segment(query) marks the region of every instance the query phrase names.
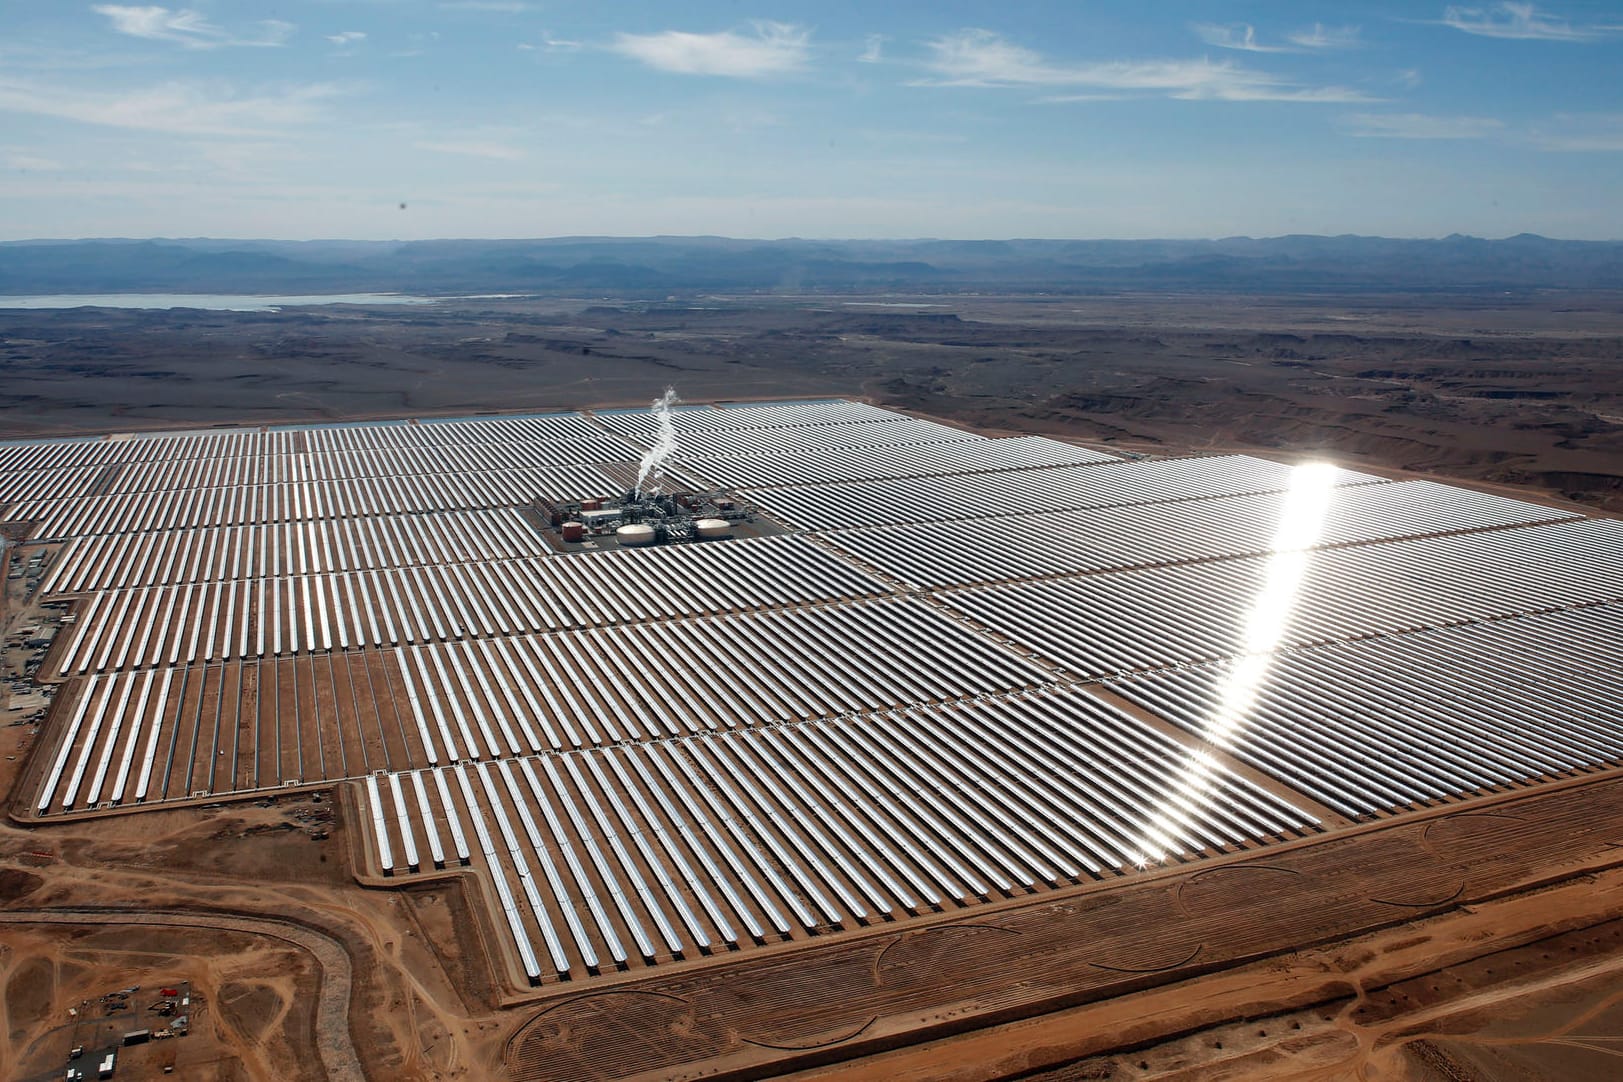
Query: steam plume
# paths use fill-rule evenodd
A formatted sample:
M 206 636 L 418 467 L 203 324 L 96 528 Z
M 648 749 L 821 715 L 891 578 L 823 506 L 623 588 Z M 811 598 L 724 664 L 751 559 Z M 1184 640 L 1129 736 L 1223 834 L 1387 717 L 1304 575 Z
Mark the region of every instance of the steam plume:
M 673 387 L 668 387 L 663 395 L 651 404 L 658 422 L 655 443 L 642 458 L 635 487 L 636 493 L 640 496 L 660 493 L 663 484 L 665 463 L 677 450 L 676 434 L 671 416 L 671 407 L 680 401 Z

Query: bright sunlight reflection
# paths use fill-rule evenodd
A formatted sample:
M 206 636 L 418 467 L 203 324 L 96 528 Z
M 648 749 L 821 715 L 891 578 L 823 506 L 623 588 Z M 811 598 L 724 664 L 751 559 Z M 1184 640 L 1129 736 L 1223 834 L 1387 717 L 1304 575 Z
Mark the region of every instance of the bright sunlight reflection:
M 1241 656 L 1235 659 L 1220 690 L 1216 708 L 1204 722 L 1198 735 L 1210 747 L 1228 749 L 1242 728 L 1271 669 L 1273 654 L 1291 621 L 1310 559 L 1310 549 L 1319 542 L 1332 499 L 1335 468 L 1328 463 L 1306 463 L 1293 468 L 1260 588 L 1245 615 Z M 1135 863 L 1141 870 L 1153 861 L 1163 861 L 1180 847 L 1171 834 L 1179 825 L 1188 825 L 1199 806 L 1208 801 L 1217 762 L 1204 750 L 1191 753 L 1173 790 L 1145 825 Z

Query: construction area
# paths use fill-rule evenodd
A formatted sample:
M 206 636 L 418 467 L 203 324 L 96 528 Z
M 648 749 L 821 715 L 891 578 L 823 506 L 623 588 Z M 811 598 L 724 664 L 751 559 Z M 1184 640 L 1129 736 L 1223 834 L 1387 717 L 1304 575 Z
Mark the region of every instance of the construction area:
M 144 830 L 187 851 L 208 820 L 210 847 L 282 846 L 289 877 L 320 852 L 318 877 L 416 923 L 412 958 L 393 929 L 375 935 L 402 975 L 437 964 L 468 1017 L 460 1067 L 523 1078 L 758 1077 L 872 1061 L 875 1076 L 929 1078 L 954 1056 L 929 1044 L 1071 1010 L 1550 883 L 1553 874 L 1607 875 L 1623 833 L 1623 522 L 1487 491 L 1242 455 L 1130 458 L 1037 436 L 994 438 L 845 399 L 690 406 L 644 409 L 0 443 L 9 721 L 22 733 L 7 837 L 33 839 L 0 865 L 37 878 L 74 846 L 136 846 Z M 414 1044 L 390 1060 L 359 1054 L 368 1077 L 455 1076 Z M 221 857 L 220 897 L 252 895 L 248 858 Z M 443 897 L 469 924 L 437 944 L 423 906 Z M 320 1012 L 287 996 L 278 1026 Z

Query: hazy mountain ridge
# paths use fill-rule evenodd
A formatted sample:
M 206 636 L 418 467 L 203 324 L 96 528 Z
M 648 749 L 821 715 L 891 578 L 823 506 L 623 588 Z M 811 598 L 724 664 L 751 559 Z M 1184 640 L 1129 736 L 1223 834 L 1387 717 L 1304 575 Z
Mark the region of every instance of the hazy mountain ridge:
M 394 291 L 431 293 L 487 291 L 561 293 L 580 291 L 651 293 L 697 290 L 830 290 L 896 288 L 927 290 L 1243 290 L 1267 292 L 1338 289 L 1493 290 L 1623 288 L 1623 242 L 1566 241 L 1525 234 L 1496 240 L 1462 236 L 1418 240 L 1359 236 L 1232 237 L 1215 240 L 739 240 L 719 237 L 559 238 L 528 240 L 442 240 L 403 242 L 225 240 L 207 239 L 28 241 L 0 242 L 0 294 L 167 291 L 206 292 Z

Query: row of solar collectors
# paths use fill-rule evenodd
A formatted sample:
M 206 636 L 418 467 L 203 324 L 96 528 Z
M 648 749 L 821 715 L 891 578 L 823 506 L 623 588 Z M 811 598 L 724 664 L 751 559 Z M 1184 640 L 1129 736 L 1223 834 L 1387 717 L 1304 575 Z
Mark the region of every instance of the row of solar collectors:
M 472 757 L 485 753 L 499 755 L 503 716 L 534 746 L 582 747 L 845 714 L 905 704 L 959 699 L 1048 683 L 1047 672 L 960 626 L 931 607 L 912 601 L 869 601 L 838 605 L 400 648 L 401 669 L 410 686 L 409 701 L 424 743 L 437 743 L 445 760 Z
M 801 604 L 882 593 L 883 585 L 802 537 L 789 535 L 719 544 L 696 544 L 639 552 L 615 551 L 563 559 L 546 557 L 194 583 L 97 591 L 80 613 L 59 664 L 63 675 L 113 669 L 533 632 Z
M 111 533 L 384 514 L 403 514 L 485 507 L 510 507 L 541 499 L 615 495 L 623 488 L 619 480 L 592 466 L 558 466 L 445 474 L 281 483 L 238 487 L 123 494 L 23 503 L 13 510 L 15 518 L 36 523 L 32 536 L 42 540 Z
M 1170 501 L 1224 495 L 1289 489 L 1294 476 L 1292 467 L 1244 455 L 1007 470 L 973 474 L 925 485 L 906 479 L 882 479 L 816 486 L 758 489 L 748 492 L 751 502 L 793 525 L 814 529 L 904 523 Z M 1341 486 L 1382 482 L 1376 476 L 1335 469 L 1332 483 Z
M 102 481 L 109 469 L 104 466 L 76 466 L 51 469 L 10 471 L 0 475 L 0 520 L 8 520 L 14 517 L 11 505 L 26 501 L 62 499 L 84 496 L 93 492 Z
M 491 880 L 521 966 L 530 980 L 671 958 L 1007 896 L 1035 887 L 1109 875 L 1143 861 L 1147 851 L 1192 855 L 1311 830 L 1313 819 L 1227 771 L 1207 770 L 1193 788 L 1185 755 L 1172 742 L 1128 716 L 1080 694 L 1064 693 L 885 713 L 594 751 L 397 774 L 367 785 L 373 848 L 382 871 L 403 874 L 451 862 L 478 863 Z
M 984 441 L 985 437 L 921 419 L 898 417 L 893 419 L 795 427 L 704 430 L 680 433 L 676 439 L 676 459 L 812 452 L 829 447 L 882 446 L 929 443 Z M 626 438 L 642 446 L 651 446 L 655 437 L 650 433 L 626 433 Z
M 1347 816 L 1380 812 L 1616 762 L 1623 757 L 1623 607 L 1609 604 L 1304 649 L 1276 656 L 1264 667 L 1248 662 L 1220 663 L 1134 676 L 1111 684 L 1115 691 L 1198 735 L 1218 720 L 1237 756 Z
M 832 543 L 896 578 L 916 586 L 952 586 L 1118 569 L 1272 551 L 1286 501 L 1282 493 L 1260 493 L 1162 503 L 832 531 L 824 536 Z M 1337 487 L 1319 531 L 1318 544 L 1324 546 L 1571 519 L 1579 516 L 1526 502 L 1422 480 Z M 1116 468 L 1109 465 L 1083 468 L 1101 471 Z
M 41 815 L 108 804 L 145 803 L 334 781 L 386 770 L 421 768 L 431 762 L 407 705 L 396 658 L 379 651 L 174 667 L 88 677 L 75 685 L 58 746 L 52 746 L 36 807 Z
M 427 474 L 469 473 L 500 469 L 578 465 L 634 460 L 640 452 L 623 442 L 608 436 L 595 436 L 568 443 L 555 442 L 514 445 L 433 446 L 240 458 L 195 459 L 129 464 L 121 468 L 109 485 L 110 492 L 138 492 L 286 482 Z
M 212 582 L 331 571 L 346 571 L 544 556 L 550 551 L 537 531 L 513 508 L 312 520 L 79 537 L 67 543 L 54 559 L 42 588 L 45 594 L 68 594 L 116 588 L 198 582 Z
M 91 469 L 122 459 L 116 458 L 123 442 L 95 438 L 52 441 L 0 442 L 0 474 L 26 473 L 72 469 Z
M 117 681 L 93 677 L 84 686 L 51 766 L 43 780 L 36 810 L 43 815 L 55 801 L 62 810 L 76 806 L 83 786 L 87 807 L 100 802 L 107 784 L 107 800 L 117 804 L 125 801 L 138 802 L 146 801 L 158 750 L 160 726 L 148 724 L 145 742 L 140 740 L 143 720 L 151 716 L 163 717 L 176 671 L 171 669 Z M 123 689 L 115 704 L 110 701 L 119 684 Z
M 244 662 L 181 665 L 87 678 L 39 797 L 39 809 L 73 807 L 82 798 L 76 783 L 95 762 L 124 763 L 111 777 L 122 780 L 148 741 L 168 750 L 152 794 L 141 784 L 132 800 L 158 800 L 346 776 L 387 764 L 423 765 L 651 739 L 991 694 L 1044 683 L 1045 672 L 971 633 L 927 606 L 907 601 L 856 604 L 559 633 Z
M 754 451 L 732 457 L 698 458 L 686 453 L 679 456 L 684 467 L 720 487 L 746 487 L 814 483 L 971 472 L 1117 461 L 1115 457 L 1038 436 L 905 445 L 828 447 L 814 452 L 794 452 L 765 457 Z
M 621 433 L 652 431 L 658 424 L 648 412 L 604 413 L 602 425 L 579 413 L 443 420 L 417 424 L 401 421 L 303 428 L 220 430 L 121 436 L 112 438 L 0 443 L 0 473 L 114 464 L 204 458 L 260 457 L 292 454 L 303 451 L 349 452 L 417 447 L 446 447 L 487 444 L 527 444 L 602 439 L 604 426 Z M 709 423 L 678 421 L 678 426 L 729 429 L 842 422 L 909 420 L 897 414 L 860 403 L 828 401 L 719 410 L 706 408 L 676 411 L 678 417 L 700 413 L 715 416 Z
M 1087 678 L 1238 655 L 1254 648 L 1261 629 L 1285 648 L 1623 599 L 1623 521 L 1584 520 L 1263 557 L 1249 557 L 973 589 L 943 595 L 948 603 L 999 633 Z
M 260 459 L 298 454 L 305 451 L 344 453 L 494 444 L 575 446 L 583 441 L 598 441 L 602 446 L 616 448 L 615 457 L 623 457 L 625 444 L 604 435 L 603 429 L 578 412 L 524 417 L 453 420 L 420 424 L 402 421 L 306 428 L 221 430 L 122 436 L 113 438 L 15 443 L 0 443 L 0 473 L 131 463 L 170 462 L 216 458 Z M 572 458 L 569 462 L 591 462 L 595 459 Z
M 688 406 L 679 405 L 665 413 L 649 409 L 595 411 L 594 418 L 607 429 L 625 434 L 649 434 L 658 431 L 666 415 L 679 438 L 684 434 L 694 432 L 804 426 L 820 426 L 903 419 L 903 415 L 863 403 L 844 400 L 822 400 L 720 408 L 700 405 Z
M 580 413 L 567 412 L 530 416 L 427 420 L 414 424 L 402 422 L 361 425 L 346 425 L 309 429 L 303 433 L 311 450 L 338 452 L 410 447 L 543 443 L 602 437 L 603 430 Z
M 248 429 L 134 436 L 53 442 L 0 443 L 0 471 L 32 470 L 191 458 L 257 456 L 271 454 L 289 454 L 302 449 L 301 433 L 284 430 L 265 431 Z
M 441 473 L 476 472 L 497 468 L 599 464 L 635 458 L 639 452 L 621 438 L 604 433 L 576 414 L 572 422 L 584 429 L 564 438 L 554 435 L 519 438 L 525 422 L 452 422 L 422 426 L 376 425 L 306 431 L 318 451 L 290 453 L 141 458 L 59 467 L 22 463 L 0 474 L 0 506 L 23 501 L 36 502 L 85 496 L 103 479 L 107 464 L 124 466 L 110 477 L 106 491 L 114 493 Z M 968 433 L 905 417 L 875 422 L 794 430 L 775 435 L 772 430 L 726 431 L 707 435 L 704 447 L 736 456 L 758 456 L 769 451 L 799 451 L 810 468 L 820 459 L 806 448 L 844 447 L 849 439 L 859 448 L 943 439 L 967 445 L 1002 444 L 1001 454 L 1010 455 L 1019 444 L 1050 445 L 1038 458 L 1056 461 L 1101 461 L 1109 458 L 1036 437 L 990 442 Z M 872 460 L 877 474 L 859 472 L 851 476 L 897 476 L 885 463 L 887 451 L 850 451 Z M 763 475 L 755 474 L 714 482 L 718 484 L 770 483 Z M 132 441 L 106 441 L 85 446 L 126 447 Z M 459 442 L 444 438 L 443 433 L 491 442 Z M 683 442 L 681 453 L 694 456 L 700 449 Z M 76 447 L 80 444 L 28 445 L 32 447 Z M 775 475 L 792 480 L 801 475 L 779 471 Z M 718 448 L 711 438 L 735 439 Z M 43 463 L 48 455 L 29 456 Z

